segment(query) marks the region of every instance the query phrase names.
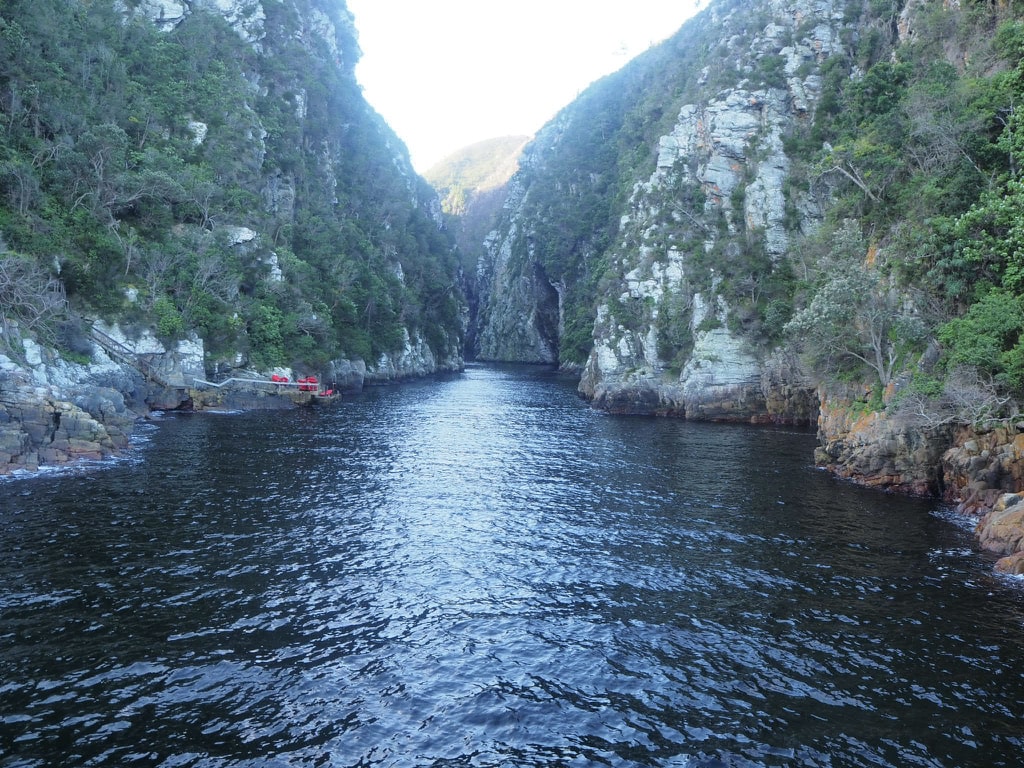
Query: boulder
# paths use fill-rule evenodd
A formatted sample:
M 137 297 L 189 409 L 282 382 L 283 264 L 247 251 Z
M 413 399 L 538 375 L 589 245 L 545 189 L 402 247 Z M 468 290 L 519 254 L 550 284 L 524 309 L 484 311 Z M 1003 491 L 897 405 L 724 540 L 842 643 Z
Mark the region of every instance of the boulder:
M 1024 575 L 1024 552 L 1018 552 L 1013 554 L 999 559 L 994 565 L 996 571 L 1010 575 Z
M 942 456 L 942 469 L 946 500 L 957 505 L 958 510 L 967 514 L 982 514 L 992 509 L 1003 494 L 1024 491 L 1024 433 L 1017 426 L 1008 425 L 990 429 L 963 427 L 953 436 L 952 445 Z
M 342 393 L 357 393 L 362 390 L 366 374 L 366 366 L 364 361 L 360 359 L 353 360 L 345 359 L 331 361 L 325 373 L 325 381 L 338 391 Z
M 984 549 L 998 554 L 1009 555 L 1024 552 L 1024 497 L 1018 494 L 1003 494 L 998 500 L 992 510 L 983 516 L 977 525 L 976 532 L 979 543 Z

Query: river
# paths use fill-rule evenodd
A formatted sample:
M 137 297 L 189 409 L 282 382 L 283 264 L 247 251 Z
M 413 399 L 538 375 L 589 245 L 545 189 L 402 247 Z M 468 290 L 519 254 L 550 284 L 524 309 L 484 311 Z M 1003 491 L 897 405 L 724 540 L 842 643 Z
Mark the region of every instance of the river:
M 815 436 L 809 431 L 607 416 L 579 401 L 572 381 L 538 368 L 471 366 L 464 374 L 368 391 L 326 410 L 168 416 L 146 429 L 129 457 L 95 466 L 0 481 L 0 766 L 688 766 L 1019 766 L 1024 749 L 1024 582 L 992 574 L 992 559 L 975 551 L 970 530 L 930 502 L 886 495 L 839 482 L 811 465 Z

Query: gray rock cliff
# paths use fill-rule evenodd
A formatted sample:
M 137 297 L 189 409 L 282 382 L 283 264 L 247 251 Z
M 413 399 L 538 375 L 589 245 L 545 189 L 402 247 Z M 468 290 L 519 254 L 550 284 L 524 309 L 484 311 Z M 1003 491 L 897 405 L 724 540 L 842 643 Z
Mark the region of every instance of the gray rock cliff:
M 83 459 L 103 459 L 128 448 L 136 421 L 152 409 L 178 408 L 186 404 L 192 379 L 202 374 L 203 348 L 199 340 L 186 340 L 168 349 L 147 331 L 134 337 L 124 334 L 117 326 L 103 326 L 103 337 L 113 346 L 149 362 L 146 366 L 161 382 L 147 381 L 136 367 L 113 358 L 99 343 L 93 341 L 88 363 L 70 362 L 30 339 L 21 340 L 22 353 L 16 357 L 0 353 L 0 475 L 19 470 L 35 470 L 44 465 L 60 465 Z
M 674 129 L 659 140 L 656 169 L 649 179 L 635 187 L 628 214 L 622 218 L 615 264 L 621 271 L 621 293 L 599 304 L 593 349 L 584 370 L 579 390 L 600 406 L 619 409 L 629 404 L 694 418 L 720 420 L 804 420 L 809 393 L 801 392 L 793 403 L 770 404 L 762 387 L 768 361 L 729 326 L 732 309 L 720 290 L 723 277 L 713 264 L 744 242 L 758 241 L 770 265 L 786 255 L 791 241 L 784 190 L 789 164 L 781 139 L 788 125 L 804 118 L 819 94 L 820 79 L 815 68 L 828 56 L 843 24 L 841 7 L 831 3 L 770 3 L 771 20 L 747 42 L 747 68 L 769 54 L 785 60 L 785 82 L 756 88 L 751 78 L 680 108 Z M 663 337 L 681 323 L 688 325 L 689 349 L 673 350 Z M 813 227 L 814 211 L 808 203 L 798 226 Z M 758 275 L 729 275 L 734 282 L 746 280 L 755 292 Z M 680 200 L 679 190 L 692 190 L 688 200 Z M 687 228 L 690 244 L 679 242 Z
M 633 181 L 632 192 L 618 214 L 618 228 L 602 252 L 584 246 L 575 255 L 581 273 L 605 265 L 603 279 L 591 281 L 598 289 L 591 350 L 583 365 L 580 392 L 600 407 L 625 412 L 652 412 L 715 420 L 804 421 L 813 416 L 814 388 L 796 370 L 787 378 L 772 364 L 773 350 L 752 349 L 741 329 L 745 314 L 736 297 L 759 292 L 759 281 L 786 257 L 796 235 L 813 228 L 821 213 L 814 198 L 786 188 L 790 166 L 782 138 L 793 125 L 808 118 L 821 91 L 820 65 L 835 51 L 846 24 L 842 3 L 775 0 L 753 6 L 717 3 L 691 24 L 702 24 L 699 43 L 716 51 L 716 58 L 702 69 L 685 71 L 676 89 L 691 97 L 674 108 L 675 122 L 649 145 L 656 158 L 651 175 Z M 567 110 L 542 131 L 523 159 L 524 170 L 514 180 L 504 223 L 491 237 L 479 271 L 483 286 L 479 324 L 479 353 L 482 358 L 567 364 L 559 346 L 563 338 L 567 279 L 549 274 L 533 254 L 543 248 L 550 222 L 530 218 L 530 204 L 543 192 L 529 184 L 532 169 L 554 164 L 579 113 Z M 559 187 L 564 195 L 585 195 L 568 179 Z M 765 390 L 767 383 L 788 393 L 782 398 Z

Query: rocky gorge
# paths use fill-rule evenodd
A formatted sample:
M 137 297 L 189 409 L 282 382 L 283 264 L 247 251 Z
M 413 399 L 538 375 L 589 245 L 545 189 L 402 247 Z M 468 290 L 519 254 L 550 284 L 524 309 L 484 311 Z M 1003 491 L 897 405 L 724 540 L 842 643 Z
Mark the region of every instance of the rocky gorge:
M 205 23 L 238 57 L 234 111 L 220 112 L 221 103 L 176 104 L 167 126 L 139 129 L 133 112 L 111 145 L 145 147 L 160 140 L 181 155 L 124 180 L 84 175 L 77 183 L 97 188 L 93 213 L 107 242 L 105 279 L 88 248 L 56 265 L 71 286 L 110 286 L 97 314 L 83 288 L 72 298 L 92 312 L 90 322 L 131 354 L 127 361 L 93 338 L 71 358 L 6 329 L 7 354 L 0 356 L 0 473 L 111 455 L 128 445 L 133 422 L 155 410 L 281 407 L 275 397 L 201 393 L 195 379 L 316 373 L 342 391 L 463 367 L 464 354 L 482 360 L 555 365 L 579 375 L 579 394 L 604 412 L 713 421 L 816 426 L 820 444 L 814 461 L 839 477 L 884 491 L 933 496 L 979 519 L 979 542 L 1001 556 L 1001 570 L 1024 572 L 1022 426 L 1012 414 L 976 419 L 911 419 L 900 398 L 928 377 L 939 376 L 937 327 L 917 333 L 945 297 L 917 286 L 936 279 L 920 265 L 953 245 L 929 241 L 908 222 L 941 218 L 934 209 L 884 214 L 955 195 L 911 187 L 898 198 L 897 155 L 912 158 L 915 174 L 1000 173 L 995 151 L 968 144 L 963 127 L 909 97 L 913 56 L 943 64 L 942 77 L 993 77 L 1012 68 L 980 38 L 1011 12 L 994 8 L 992 22 L 971 27 L 956 2 L 860 3 L 835 0 L 717 1 L 660 46 L 583 92 L 526 145 L 472 275 L 459 267 L 437 196 L 416 176 L 400 142 L 358 95 L 353 69 L 358 53 L 354 23 L 342 4 L 304 0 L 290 4 L 155 1 L 112 5 L 120 24 L 150 24 L 169 40 Z M 26 252 L 44 232 L 69 230 L 83 203 L 72 200 L 61 227 L 3 219 Z M 3 177 L 15 209 L 44 207 L 28 162 L 15 195 L 12 171 Z M 209 185 L 209 164 L 219 158 L 231 192 L 221 195 Z M 84 148 L 78 168 L 95 167 L 117 148 Z M 65 129 L 53 129 L 54 157 L 74 143 Z M 326 93 L 305 70 L 316 71 L 349 100 Z M 140 179 L 151 186 L 127 203 L 123 192 Z M 901 154 L 885 143 L 897 134 L 914 140 Z M 991 114 L 988 133 L 1009 120 L 1006 110 Z M 849 112 L 859 115 L 843 135 L 838 127 Z M 54 244 L 45 241 L 40 260 L 50 262 Z M 194 170 L 169 180 L 178 162 Z M 146 154 L 124 152 L 123 165 Z M 950 302 L 963 313 L 967 298 Z
M 0 157 L 0 451 L 0 472 L 109 455 L 127 443 L 133 421 L 157 410 L 283 406 L 286 400 L 192 386 L 196 380 L 314 374 L 344 390 L 462 367 L 465 304 L 453 239 L 446 231 L 437 194 L 415 173 L 404 145 L 363 97 L 353 69 L 361 54 L 351 14 L 343 2 L 313 0 L 273 3 L 227 0 L 76 3 L 46 0 L 8 3 L 0 13 Z

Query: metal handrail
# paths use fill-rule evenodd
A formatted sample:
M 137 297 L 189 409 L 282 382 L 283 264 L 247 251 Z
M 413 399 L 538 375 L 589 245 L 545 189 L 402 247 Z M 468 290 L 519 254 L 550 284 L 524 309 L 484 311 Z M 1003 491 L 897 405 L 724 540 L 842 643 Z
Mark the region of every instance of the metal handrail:
M 198 378 L 194 379 L 194 385 L 202 385 L 217 388 L 221 388 L 232 383 L 254 384 L 267 385 L 277 387 L 292 388 L 296 388 L 302 391 L 307 391 L 314 394 L 318 394 L 322 391 L 319 383 L 294 381 L 275 381 L 267 379 L 257 379 L 238 377 L 232 377 L 220 382 L 212 382 Z M 315 389 L 307 389 L 311 387 Z

